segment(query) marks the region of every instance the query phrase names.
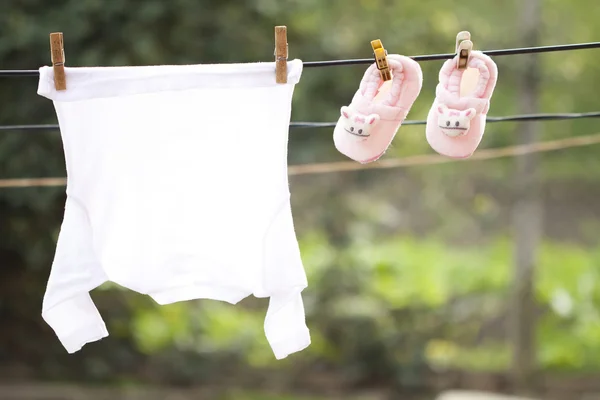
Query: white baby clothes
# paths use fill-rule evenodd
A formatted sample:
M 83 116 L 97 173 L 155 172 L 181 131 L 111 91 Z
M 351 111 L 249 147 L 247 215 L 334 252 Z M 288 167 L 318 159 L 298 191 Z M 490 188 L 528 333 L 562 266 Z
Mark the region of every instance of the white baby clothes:
M 235 303 L 252 294 L 257 297 L 271 297 L 265 323 L 265 334 L 278 360 L 305 348 L 310 344 L 301 294 L 307 283 L 293 224 L 287 173 L 287 143 L 293 91 L 302 74 L 302 61 L 296 60 L 288 62 L 288 84 L 275 84 L 275 63 L 133 67 L 66 68 L 67 91 L 55 91 L 52 67 L 41 67 L 38 94 L 53 100 L 60 125 L 65 154 L 68 180 L 65 213 L 41 313 L 69 353 L 77 352 L 87 343 L 106 337 L 109 333 L 88 292 L 106 281 L 112 281 L 135 291 L 149 295 L 160 304 L 203 298 Z

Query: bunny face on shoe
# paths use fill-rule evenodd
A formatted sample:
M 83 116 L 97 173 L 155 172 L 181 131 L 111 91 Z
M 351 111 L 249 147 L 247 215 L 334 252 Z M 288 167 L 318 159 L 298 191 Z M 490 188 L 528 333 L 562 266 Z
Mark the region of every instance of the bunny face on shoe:
M 438 117 L 438 126 L 445 135 L 452 137 L 456 137 L 466 135 L 470 127 L 470 123 L 476 114 L 476 110 L 472 108 L 462 111 L 451 109 L 442 104 L 437 107 Z
M 341 108 L 341 116 L 342 126 L 344 130 L 355 138 L 361 140 L 366 140 L 370 135 L 370 131 L 380 118 L 377 114 L 371 114 L 367 116 L 361 114 L 353 111 L 348 107 L 345 106 Z

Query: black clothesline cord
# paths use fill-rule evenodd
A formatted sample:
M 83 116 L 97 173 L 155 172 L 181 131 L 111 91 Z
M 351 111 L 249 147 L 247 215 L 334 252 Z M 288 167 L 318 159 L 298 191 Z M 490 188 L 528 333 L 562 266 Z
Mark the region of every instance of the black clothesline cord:
M 540 114 L 530 114 L 493 117 L 488 116 L 485 121 L 491 123 L 500 122 L 523 121 L 539 121 L 562 120 L 588 118 L 596 118 L 600 117 L 600 112 L 589 112 L 585 113 L 564 113 L 550 114 L 546 113 Z M 294 122 L 290 124 L 290 128 L 311 128 L 332 127 L 336 126 L 336 122 Z M 405 120 L 402 125 L 425 125 L 427 121 L 425 120 Z
M 584 43 L 547 46 L 516 48 L 512 49 L 503 49 L 484 51 L 482 53 L 492 56 L 499 56 L 563 51 L 587 49 L 600 48 L 600 42 Z M 600 112 L 591 112 L 587 113 L 540 114 L 524 115 L 518 115 L 498 117 L 487 117 L 487 122 L 523 121 L 542 120 L 558 120 L 584 118 L 593 118 L 600 117 Z M 303 67 L 317 67 L 347 65 L 369 64 L 373 62 L 372 58 L 360 59 L 338 60 L 303 62 Z M 56 130 L 60 128 L 57 124 L 49 124 L 45 125 L 22 125 L 0 126 L 0 131 L 23 130 Z M 292 122 L 289 128 L 307 128 L 334 127 L 336 122 Z M 0 77 L 27 76 L 39 76 L 39 70 L 0 70 Z M 427 61 L 451 59 L 455 56 L 455 52 L 445 54 L 419 55 L 410 57 L 417 61 Z M 403 123 L 405 125 L 423 125 L 427 122 L 423 120 L 408 120 Z
M 546 46 L 505 49 L 482 51 L 482 53 L 491 56 L 499 56 L 525 54 L 552 52 L 587 49 L 600 48 L 600 42 Z M 302 63 L 305 68 L 312 67 L 346 65 L 369 64 L 374 62 L 373 58 L 365 59 L 339 60 L 306 62 Z M 446 54 L 420 55 L 409 57 L 416 61 L 430 61 L 452 59 L 457 53 L 448 53 Z
M 591 42 L 589 43 L 583 43 L 560 45 L 529 47 L 509 49 L 502 49 L 482 51 L 485 54 L 491 56 L 498 56 L 539 53 L 576 50 L 587 49 L 600 48 L 600 42 Z M 323 61 L 315 61 L 303 62 L 304 68 L 346 65 L 370 64 L 374 62 L 374 58 L 368 58 L 364 59 L 333 60 Z M 0 70 L 0 77 L 31 76 L 39 76 L 39 70 Z M 419 55 L 409 57 L 417 61 L 425 61 L 444 60 L 453 58 L 456 54 L 454 53 L 447 53 L 445 54 Z
M 496 117 L 487 117 L 486 121 L 489 123 L 499 122 L 524 121 L 539 121 L 560 120 L 590 118 L 596 118 L 600 117 L 600 111 L 598 112 L 576 113 L 558 113 L 552 114 L 548 113 L 540 114 L 534 114 L 516 115 Z M 0 131 L 35 131 L 58 130 L 60 125 L 54 124 L 43 124 L 39 125 L 10 125 L 0 126 Z M 336 126 L 336 122 L 290 122 L 290 128 L 327 128 Z M 402 125 L 426 125 L 426 120 L 405 120 Z

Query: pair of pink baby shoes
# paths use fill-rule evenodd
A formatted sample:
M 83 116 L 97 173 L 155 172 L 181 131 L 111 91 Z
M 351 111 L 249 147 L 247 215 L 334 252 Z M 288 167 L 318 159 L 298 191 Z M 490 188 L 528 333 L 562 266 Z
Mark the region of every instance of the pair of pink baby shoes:
M 360 163 L 368 163 L 379 159 L 389 146 L 420 92 L 422 87 L 422 72 L 418 63 L 408 57 L 397 55 L 387 55 L 387 61 L 393 77 L 389 92 L 383 96 L 377 97 L 383 82 L 376 64 L 371 65 L 367 70 L 350 105 L 341 108 L 341 115 L 334 130 L 334 143 L 339 152 Z M 471 156 L 481 141 L 484 131 L 491 98 L 497 81 L 497 67 L 490 57 L 478 51 L 472 51 L 467 66 L 479 70 L 479 80 L 474 91 L 465 97 L 460 95 L 461 82 L 465 69 L 457 69 L 457 55 L 454 59 L 446 61 L 440 71 L 435 100 L 428 115 L 426 129 L 426 138 L 431 147 L 440 154 L 454 158 L 465 158 Z

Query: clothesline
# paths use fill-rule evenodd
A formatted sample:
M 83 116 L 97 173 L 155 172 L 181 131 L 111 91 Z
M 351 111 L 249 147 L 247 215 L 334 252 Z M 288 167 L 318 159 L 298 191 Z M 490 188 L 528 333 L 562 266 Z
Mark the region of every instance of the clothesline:
M 529 47 L 483 51 L 487 55 L 499 56 L 551 52 L 587 49 L 600 48 L 600 42 L 585 43 L 545 46 Z M 571 113 L 549 114 L 520 115 L 497 117 L 487 117 L 487 122 L 521 121 L 534 120 L 554 120 L 584 118 L 594 118 L 600 116 L 600 112 L 592 112 L 588 113 Z M 303 62 L 304 67 L 314 67 L 343 65 L 366 64 L 373 63 L 373 58 L 365 59 L 338 60 Z M 21 130 L 55 130 L 60 127 L 56 124 L 42 124 L 38 125 L 8 125 L 0 126 L 0 131 Z M 308 128 L 331 127 L 335 127 L 335 122 L 291 122 L 290 128 Z M 39 75 L 39 70 L 0 70 L 0 77 L 21 76 L 35 76 Z M 418 55 L 410 57 L 418 61 L 426 61 L 450 59 L 456 55 L 453 53 L 445 54 Z M 423 120 L 407 120 L 402 125 L 423 125 L 427 123 Z
M 526 54 L 578 50 L 585 49 L 600 48 L 600 42 L 591 42 L 589 43 L 584 43 L 560 45 L 516 48 L 510 49 L 501 49 L 482 51 L 484 54 L 495 57 L 500 56 Z M 304 68 L 312 67 L 316 67 L 365 64 L 369 64 L 373 63 L 373 58 L 365 59 L 336 60 L 326 61 L 303 62 Z M 451 59 L 456 56 L 456 53 L 448 53 L 444 54 L 418 55 L 409 57 L 417 61 L 430 61 Z
M 514 115 L 495 117 L 487 117 L 486 121 L 489 123 L 500 122 L 533 121 L 541 121 L 564 120 L 572 119 L 595 118 L 600 117 L 600 111 L 595 112 L 577 113 L 548 113 L 534 114 Z M 0 131 L 15 131 L 19 130 L 32 131 L 59 130 L 59 124 L 38 124 L 36 125 L 0 125 Z M 290 122 L 290 128 L 327 128 L 336 126 L 336 122 Z M 425 125 L 427 120 L 405 120 L 402 125 Z
M 600 133 L 590 135 L 567 138 L 535 143 L 528 145 L 516 145 L 497 148 L 479 149 L 467 159 L 455 159 L 435 154 L 428 154 L 409 156 L 401 158 L 394 158 L 382 159 L 372 164 L 361 164 L 351 161 L 293 165 L 288 168 L 289 175 L 301 175 L 353 171 L 371 169 L 387 169 L 403 167 L 424 166 L 456 162 L 479 161 L 518 156 L 534 153 L 540 153 L 590 145 L 600 144 Z
M 485 54 L 491 56 L 500 56 L 526 54 L 566 51 L 600 48 L 600 42 L 591 42 L 587 43 L 581 43 L 557 45 L 505 49 L 487 50 L 481 51 Z M 303 62 L 304 68 L 319 67 L 349 65 L 370 64 L 374 62 L 374 58 L 366 58 L 364 59 L 330 60 L 324 61 L 313 61 Z M 454 53 L 447 53 L 443 54 L 417 55 L 409 57 L 417 61 L 430 61 L 450 59 L 457 55 Z M 0 70 L 0 77 L 29 76 L 39 76 L 39 70 Z
M 351 161 L 291 165 L 288 170 L 290 175 L 302 175 L 361 170 L 366 169 L 382 169 L 413 166 L 431 165 L 452 162 L 457 160 L 435 154 L 428 154 L 405 157 L 385 159 L 369 164 L 361 164 Z M 600 133 L 592 135 L 575 137 L 531 144 L 480 150 L 469 158 L 461 161 L 471 161 L 486 160 L 526 154 L 551 151 L 574 147 L 591 145 L 600 143 Z M 483 51 L 483 53 L 492 56 L 514 55 L 600 48 L 600 42 L 505 49 Z M 486 122 L 526 121 L 539 120 L 557 120 L 600 117 L 600 112 L 580 113 L 538 114 L 488 117 Z M 23 179 L 0 179 L 0 188 L 54 186 L 64 186 L 67 178 L 25 178 Z M 361 59 L 337 60 L 304 62 L 304 67 L 313 67 L 367 64 L 373 63 L 373 58 Z M 55 130 L 60 127 L 54 123 L 44 125 L 24 125 L 0 126 L 0 131 L 19 130 Z M 306 128 L 333 127 L 336 123 L 328 122 L 291 122 L 290 128 Z M 0 70 L 0 77 L 23 76 L 39 76 L 39 70 Z M 419 55 L 410 57 L 417 61 L 428 61 L 450 59 L 454 57 L 454 53 L 441 54 Z M 427 121 L 419 120 L 407 120 L 403 125 L 424 125 Z
M 393 158 L 383 159 L 370 164 L 362 164 L 352 161 L 348 161 L 292 165 L 288 167 L 288 174 L 292 176 L 352 171 L 372 169 L 387 169 L 403 167 L 424 166 L 455 162 L 462 162 L 479 161 L 518 156 L 534 153 L 541 153 L 591 145 L 600 144 L 600 133 L 590 135 L 573 137 L 536 143 L 528 145 L 518 145 L 496 148 L 480 149 L 469 158 L 465 159 L 454 159 L 435 154 L 428 154 L 409 156 L 401 158 Z M 0 188 L 58 187 L 66 185 L 66 178 L 44 178 L 0 179 Z
M 486 123 L 505 122 L 528 121 L 541 121 L 564 120 L 571 119 L 594 118 L 600 117 L 600 112 L 589 112 L 585 113 L 550 113 L 534 114 L 514 115 L 495 117 L 486 117 Z M 310 128 L 331 127 L 335 127 L 336 122 L 292 122 L 290 125 L 291 128 Z M 426 125 L 427 120 L 405 120 L 402 125 Z M 0 130 L 2 130 L 3 126 L 0 126 Z

